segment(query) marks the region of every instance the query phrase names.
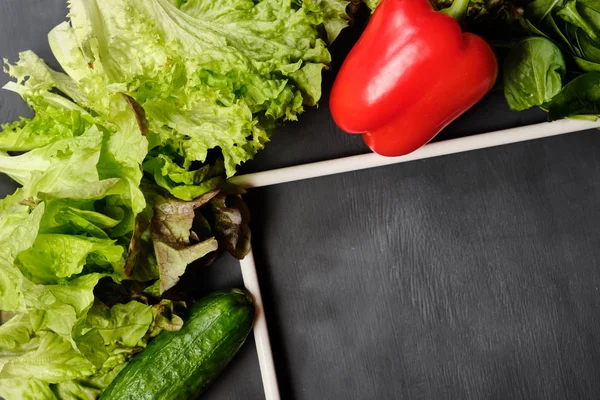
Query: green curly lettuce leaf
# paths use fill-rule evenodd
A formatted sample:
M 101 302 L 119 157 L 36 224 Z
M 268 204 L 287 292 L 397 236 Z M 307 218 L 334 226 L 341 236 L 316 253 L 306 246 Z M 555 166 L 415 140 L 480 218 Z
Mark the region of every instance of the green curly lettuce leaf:
M 152 147 L 167 147 L 175 149 L 186 162 L 185 168 L 193 161 L 205 161 L 209 150 L 218 148 L 223 154 L 227 176 L 234 175 L 237 165 L 254 157 L 269 139 L 271 127 L 278 121 L 296 119 L 306 106 L 316 105 L 321 96 L 321 72 L 331 60 L 320 31 L 325 28 L 331 41 L 346 22 L 344 2 L 337 1 L 237 0 L 171 2 L 164 0 L 110 2 L 106 0 L 85 1 L 71 0 L 70 5 L 70 22 L 59 25 L 48 36 L 54 54 L 66 72 L 79 86 L 86 99 L 85 105 L 96 110 L 107 110 L 105 92 L 125 92 L 144 108 L 149 124 L 149 140 Z

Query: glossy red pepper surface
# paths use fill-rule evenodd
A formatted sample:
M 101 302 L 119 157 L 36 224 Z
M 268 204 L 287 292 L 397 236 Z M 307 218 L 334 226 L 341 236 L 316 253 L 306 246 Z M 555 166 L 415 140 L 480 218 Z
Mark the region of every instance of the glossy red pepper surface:
M 333 86 L 330 99 L 330 109 L 337 126 L 349 133 L 362 133 L 366 144 L 375 152 L 387 156 L 397 156 L 410 153 L 428 142 L 446 126 L 481 99 L 493 87 L 498 71 L 497 60 L 494 51 L 486 41 L 472 33 L 463 33 L 459 24 L 453 17 L 434 10 L 427 0 L 383 0 L 375 11 L 362 35 L 345 60 Z

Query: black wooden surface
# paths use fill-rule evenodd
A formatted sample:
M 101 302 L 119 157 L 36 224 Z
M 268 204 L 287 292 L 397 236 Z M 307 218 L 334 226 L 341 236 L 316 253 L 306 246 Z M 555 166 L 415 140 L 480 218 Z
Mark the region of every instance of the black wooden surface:
M 283 399 L 600 399 L 600 210 L 600 137 L 591 131 L 457 155 L 253 190 L 246 197 L 253 213 L 254 246 Z M 332 50 L 335 59 L 332 72 L 326 73 L 322 106 L 305 114 L 298 122 L 280 130 L 264 152 L 242 169 L 248 172 L 367 152 L 359 136 L 345 135 L 336 128 L 328 113 L 326 95 L 341 61 L 360 31 L 358 26 L 344 34 Z M 0 5 L 0 56 L 14 60 L 20 50 L 33 49 L 53 64 L 46 41 L 46 32 L 65 17 L 64 0 L 1 0 Z M 544 121 L 542 112 L 513 113 L 507 109 L 501 94 L 496 91 L 439 135 L 438 140 Z M 206 395 L 206 399 L 264 399 L 252 339 Z M 242 285 L 236 262 L 226 256 L 208 270 L 199 290 Z M 0 92 L 0 121 L 12 120 L 27 111 L 17 96 Z M 2 195 L 14 188 L 7 179 L 0 181 Z M 0 74 L 0 85 L 7 80 Z

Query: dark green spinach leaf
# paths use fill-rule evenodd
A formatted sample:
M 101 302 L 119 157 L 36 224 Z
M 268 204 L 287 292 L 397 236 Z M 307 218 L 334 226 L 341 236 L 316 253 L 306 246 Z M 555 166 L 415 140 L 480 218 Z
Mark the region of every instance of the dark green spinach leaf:
M 600 44 L 594 41 L 590 36 L 586 34 L 584 30 L 578 28 L 574 28 L 574 35 L 576 42 L 575 42 L 579 51 L 579 57 L 591 62 L 600 63 Z
M 581 29 L 591 38 L 595 41 L 600 42 L 600 2 L 596 1 L 576 0 L 571 0 L 565 4 L 565 6 L 560 9 L 557 14 L 568 23 Z
M 586 72 L 600 71 L 600 63 L 591 62 L 581 58 L 577 57 L 573 57 L 573 59 L 578 68 Z
M 563 56 L 559 48 L 551 41 L 542 37 L 530 37 L 521 41 L 511 50 L 504 63 L 504 91 L 506 99 L 511 109 L 519 111 L 536 106 L 541 106 L 548 101 L 561 90 L 566 68 Z
M 552 12 L 556 7 L 560 7 L 564 4 L 564 0 L 535 0 L 527 5 L 525 11 L 527 18 L 535 24 L 540 26 L 547 18 L 552 16 Z
M 600 111 L 600 72 L 590 72 L 579 76 L 568 83 L 548 104 L 549 120 L 555 120 L 568 117 L 573 118 L 596 120 Z

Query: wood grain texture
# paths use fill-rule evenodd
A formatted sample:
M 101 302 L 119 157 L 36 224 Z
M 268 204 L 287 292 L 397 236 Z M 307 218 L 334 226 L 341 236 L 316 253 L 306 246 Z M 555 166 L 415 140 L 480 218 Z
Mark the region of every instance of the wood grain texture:
M 255 253 L 263 265 L 262 276 L 270 327 L 276 330 L 274 347 L 280 364 L 287 368 L 285 399 L 597 399 L 600 395 L 600 240 L 598 200 L 600 196 L 600 139 L 595 131 L 429 160 L 255 190 L 250 195 L 255 221 Z
M 598 204 L 600 200 L 600 139 L 595 131 L 521 144 L 256 190 L 247 195 L 253 214 L 252 226 L 259 272 L 283 399 L 595 399 L 600 397 L 600 237 Z M 367 152 L 359 136 L 345 135 L 335 127 L 327 108 L 327 95 L 341 61 L 360 33 L 360 20 L 354 28 L 345 32 L 333 47 L 334 65 L 324 78 L 324 98 L 319 109 L 310 110 L 297 122 L 279 130 L 265 151 L 243 168 L 248 172 Z M 1 0 L 0 5 L 0 56 L 15 61 L 20 50 L 33 49 L 55 67 L 45 34 L 66 15 L 65 0 Z M 495 91 L 438 136 L 438 140 L 543 121 L 545 115 L 538 111 L 510 113 L 500 93 Z M 251 340 L 203 398 L 208 399 L 264 399 L 254 346 Z M 202 274 L 197 291 L 204 293 L 216 288 L 242 285 L 237 263 L 226 255 Z M 10 121 L 28 112 L 18 97 L 0 90 L 0 121 Z M 0 195 L 11 192 L 15 185 L 0 177 Z M 8 79 L 0 73 L 0 85 Z

